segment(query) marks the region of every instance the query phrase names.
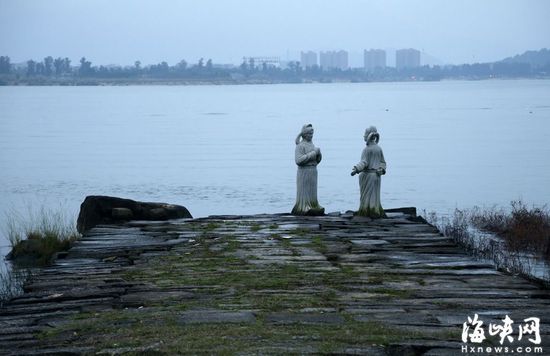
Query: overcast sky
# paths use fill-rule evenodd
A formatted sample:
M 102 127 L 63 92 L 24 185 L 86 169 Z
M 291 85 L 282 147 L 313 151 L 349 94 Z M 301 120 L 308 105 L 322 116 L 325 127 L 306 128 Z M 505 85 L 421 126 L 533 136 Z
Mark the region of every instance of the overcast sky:
M 166 60 L 171 65 L 182 59 L 194 64 L 200 57 L 212 58 L 214 63 L 240 63 L 243 56 L 278 56 L 282 59 L 299 59 L 300 50 L 348 50 L 357 58 L 364 49 L 375 48 L 391 49 L 406 48 L 417 48 L 447 63 L 466 63 L 492 61 L 527 51 L 550 47 L 550 1 L 544 0 L 401 0 L 276 0 L 272 1 L 258 0 L 150 0 L 0 0 L 0 55 L 9 55 L 13 63 L 50 56 L 70 57 L 75 64 L 83 55 L 94 64 L 133 64 L 136 59 L 147 65 Z

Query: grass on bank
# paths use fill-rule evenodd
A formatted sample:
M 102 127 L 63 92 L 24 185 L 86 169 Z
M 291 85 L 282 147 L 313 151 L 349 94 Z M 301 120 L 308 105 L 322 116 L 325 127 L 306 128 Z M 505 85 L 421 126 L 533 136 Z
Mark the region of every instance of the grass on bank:
M 7 269 L 0 271 L 0 307 L 4 306 L 4 303 L 12 298 L 21 294 L 23 290 L 23 286 L 24 284 L 32 274 L 31 270 L 27 269 L 19 269 L 15 268 L 13 269 Z
M 43 207 L 36 212 L 29 208 L 26 216 L 14 211 L 9 212 L 6 217 L 6 234 L 11 245 L 11 252 L 6 257 L 19 264 L 42 265 L 49 265 L 57 252 L 68 250 L 72 242 L 80 236 L 76 229 L 76 225 L 73 219 L 68 218 L 62 209 L 54 210 L 49 210 Z
M 6 257 L 14 262 L 14 266 L 0 272 L 0 307 L 6 301 L 22 293 L 22 287 L 32 273 L 30 268 L 47 265 L 51 263 L 58 252 L 68 250 L 72 242 L 79 237 L 74 220 L 66 217 L 63 209 L 49 210 L 43 207 L 37 211 L 28 207 L 26 216 L 14 210 L 6 214 L 6 225 L 3 230 L 11 245 L 11 251 Z
M 529 207 L 521 201 L 512 201 L 510 210 L 495 207 L 483 209 L 478 207 L 467 210 L 456 209 L 453 215 L 448 218 L 440 218 L 434 213 L 428 214 L 428 221 L 436 226 L 447 236 L 451 237 L 473 255 L 477 257 L 493 260 L 496 267 L 538 279 L 550 284 L 550 272 L 547 268 L 550 264 L 550 213 L 546 207 Z M 546 273 L 534 275 L 534 260 L 543 261 L 546 265 Z
M 511 211 L 508 213 L 502 210 L 482 210 L 478 208 L 472 211 L 470 219 L 471 223 L 476 227 L 482 230 L 491 232 L 496 234 L 503 239 L 508 249 L 515 252 L 527 252 L 536 254 L 540 257 L 550 262 L 550 213 L 546 207 L 527 207 L 522 201 L 511 201 Z

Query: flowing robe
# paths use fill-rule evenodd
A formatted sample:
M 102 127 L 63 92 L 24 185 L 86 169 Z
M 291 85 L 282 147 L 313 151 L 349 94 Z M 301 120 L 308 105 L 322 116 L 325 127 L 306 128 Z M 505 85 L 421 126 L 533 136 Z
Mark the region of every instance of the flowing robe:
M 303 140 L 296 146 L 295 153 L 295 161 L 298 167 L 296 183 L 297 189 L 296 202 L 292 210 L 292 214 L 299 215 L 323 215 L 324 209 L 319 205 L 317 197 L 317 183 L 318 175 L 316 167 L 322 159 L 321 154 L 317 155 L 315 145 L 311 142 Z
M 360 206 L 357 215 L 370 217 L 374 218 L 385 217 L 385 214 L 381 205 L 380 197 L 382 169 L 385 173 L 386 165 L 382 149 L 374 142 L 370 142 L 363 151 L 361 157 L 361 161 L 355 166 L 358 172 L 360 172 L 359 178 L 360 190 Z

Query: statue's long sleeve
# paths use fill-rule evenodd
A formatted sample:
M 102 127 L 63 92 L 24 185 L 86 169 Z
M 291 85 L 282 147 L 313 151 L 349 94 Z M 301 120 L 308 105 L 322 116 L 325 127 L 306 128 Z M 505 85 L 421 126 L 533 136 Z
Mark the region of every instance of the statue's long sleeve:
M 367 157 L 368 156 L 367 152 L 367 148 L 366 148 L 362 151 L 361 160 L 355 166 L 358 172 L 362 172 L 363 170 L 367 168 L 368 164 Z
M 297 145 L 295 151 L 295 159 L 296 163 L 298 166 L 302 166 L 308 164 L 308 163 L 316 158 L 316 151 L 314 150 L 306 153 L 305 151 L 305 147 L 302 145 Z
M 384 169 L 385 172 L 386 170 L 386 162 L 384 157 L 383 152 L 381 149 L 380 152 L 381 156 L 380 161 L 380 168 Z

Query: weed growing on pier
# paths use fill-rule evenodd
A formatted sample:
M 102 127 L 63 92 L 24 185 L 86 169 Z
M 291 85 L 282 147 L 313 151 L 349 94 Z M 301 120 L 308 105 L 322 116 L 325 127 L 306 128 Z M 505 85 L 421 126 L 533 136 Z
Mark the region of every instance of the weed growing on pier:
M 312 237 L 309 246 L 316 250 L 318 252 L 322 254 L 323 254 L 327 253 L 328 249 L 326 245 L 323 240 L 322 236 L 317 235 Z
M 521 201 L 514 201 L 510 203 L 512 208 L 510 213 L 506 213 L 501 210 L 488 210 L 482 211 L 478 208 L 472 211 L 470 220 L 473 225 L 483 230 L 492 232 L 503 238 L 508 249 L 515 252 L 526 252 L 535 253 L 546 260 L 550 262 L 550 213 L 545 207 L 539 208 L 535 207 L 529 208 Z
M 475 257 L 492 260 L 498 268 L 550 283 L 550 279 L 548 267 L 550 263 L 550 213 L 546 207 L 539 208 L 535 207 L 529 208 L 521 201 L 512 201 L 510 211 L 495 208 L 487 209 L 482 209 L 478 207 L 468 210 L 456 210 L 450 218 L 439 218 L 434 212 L 427 215 L 429 221 L 440 229 L 445 236 L 451 237 Z
M 259 224 L 254 224 L 250 226 L 250 229 L 252 232 L 256 232 L 262 229 L 262 226 Z
M 75 317 L 72 322 L 41 333 L 40 337 L 45 340 L 57 341 L 68 335 L 77 335 L 80 344 L 92 346 L 103 353 L 118 354 L 218 354 L 299 354 L 303 353 L 326 354 L 346 354 L 350 347 L 365 350 L 373 350 L 377 353 L 383 353 L 384 345 L 422 338 L 443 338 L 456 339 L 458 335 L 413 331 L 386 325 L 378 321 L 356 321 L 352 316 L 347 316 L 342 323 L 324 325 L 308 323 L 290 324 L 273 324 L 260 319 L 252 323 L 206 323 L 188 324 L 184 323 L 172 313 L 157 310 L 151 311 L 146 309 L 137 313 L 132 310 L 119 310 L 96 313 L 88 313 L 82 317 Z M 307 343 L 307 348 L 303 348 L 303 343 Z
M 6 233 L 11 245 L 12 249 L 7 257 L 22 264 L 31 264 L 44 265 L 49 264 L 57 252 L 68 250 L 71 244 L 71 242 L 80 236 L 76 230 L 76 225 L 72 219 L 68 219 L 62 210 L 48 210 L 43 207 L 37 213 L 30 208 L 26 216 L 14 211 L 7 214 L 7 219 Z

